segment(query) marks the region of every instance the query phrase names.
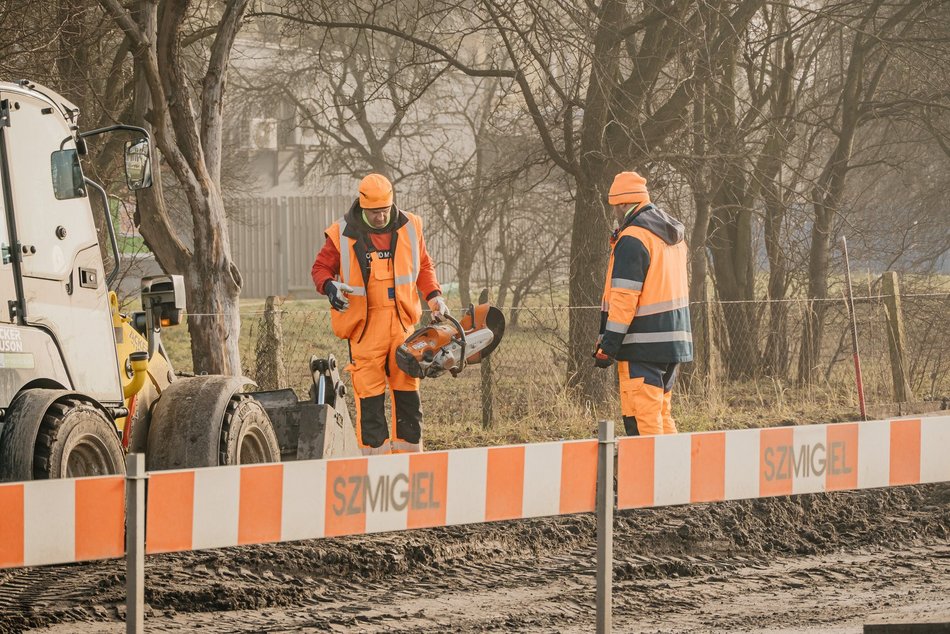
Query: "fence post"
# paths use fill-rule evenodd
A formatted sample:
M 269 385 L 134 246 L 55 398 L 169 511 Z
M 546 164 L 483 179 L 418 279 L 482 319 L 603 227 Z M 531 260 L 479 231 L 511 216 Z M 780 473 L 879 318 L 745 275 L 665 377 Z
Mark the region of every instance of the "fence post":
M 144 566 L 145 542 L 145 454 L 133 453 L 127 456 L 126 465 L 126 584 L 127 588 L 126 627 L 127 634 L 141 634 L 144 630 Z
M 906 347 L 904 326 L 898 274 L 893 271 L 883 273 L 882 284 L 886 314 L 889 352 L 895 400 L 899 403 L 912 401 L 914 397 L 909 383 L 905 351 Z
M 492 359 L 490 355 L 489 357 L 481 360 L 480 365 L 480 376 L 481 382 L 480 387 L 482 411 L 482 426 L 484 430 L 492 428 L 493 422 L 494 385 L 492 367 Z M 489 289 L 483 288 L 479 296 L 479 304 L 487 303 L 489 299 Z
M 596 591 L 597 619 L 596 630 L 598 634 L 611 632 L 612 622 L 613 521 L 614 503 L 614 422 L 603 420 L 599 422 L 598 471 L 596 495 L 597 553 L 597 572 Z
M 268 296 L 265 302 L 264 312 L 260 320 L 260 331 L 255 352 L 256 357 L 255 378 L 259 386 L 263 389 L 279 389 L 286 384 L 286 375 L 282 355 L 282 329 L 281 314 L 282 298 L 274 296 Z

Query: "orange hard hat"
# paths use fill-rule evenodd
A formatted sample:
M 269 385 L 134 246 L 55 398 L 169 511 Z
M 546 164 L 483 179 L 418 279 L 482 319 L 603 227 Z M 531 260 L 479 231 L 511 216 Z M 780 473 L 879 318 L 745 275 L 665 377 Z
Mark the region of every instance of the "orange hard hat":
M 633 203 L 644 204 L 650 203 L 649 193 L 646 186 L 646 179 L 633 171 L 625 171 L 617 174 L 614 179 L 609 191 L 608 198 L 608 203 L 612 205 L 633 204 Z
M 371 173 L 361 180 L 359 186 L 359 203 L 361 208 L 366 209 L 376 209 L 390 206 L 393 202 L 393 188 L 391 183 L 385 176 L 375 173 Z

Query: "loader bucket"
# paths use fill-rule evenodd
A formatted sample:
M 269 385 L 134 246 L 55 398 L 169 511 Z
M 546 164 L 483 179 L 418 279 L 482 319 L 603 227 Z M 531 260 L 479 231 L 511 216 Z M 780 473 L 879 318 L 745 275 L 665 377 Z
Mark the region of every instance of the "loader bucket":
M 249 394 L 263 406 L 270 419 L 278 440 L 283 461 L 318 459 L 357 456 L 359 452 L 353 427 L 348 416 L 338 412 L 328 404 L 318 404 L 312 401 L 298 401 L 293 389 L 281 390 L 256 392 Z

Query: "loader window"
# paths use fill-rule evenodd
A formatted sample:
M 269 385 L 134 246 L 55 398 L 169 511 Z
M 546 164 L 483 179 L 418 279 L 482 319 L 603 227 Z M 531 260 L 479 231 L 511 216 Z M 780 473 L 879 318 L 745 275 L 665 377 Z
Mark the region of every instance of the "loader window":
M 66 149 L 51 153 L 51 169 L 52 181 L 55 197 L 59 200 L 78 198 L 86 195 L 85 186 L 77 149 Z

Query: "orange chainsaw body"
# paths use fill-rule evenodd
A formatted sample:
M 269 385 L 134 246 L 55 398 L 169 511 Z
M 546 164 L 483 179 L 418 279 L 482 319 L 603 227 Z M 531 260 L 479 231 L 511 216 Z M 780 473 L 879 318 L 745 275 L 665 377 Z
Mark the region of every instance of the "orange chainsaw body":
M 449 316 L 441 322 L 434 322 L 415 331 L 396 349 L 396 364 L 410 376 L 421 378 L 438 376 L 447 371 L 456 377 L 466 364 L 478 363 L 489 355 L 499 344 L 504 333 L 505 322 L 503 312 L 486 303 L 475 306 L 471 304 L 459 321 Z

